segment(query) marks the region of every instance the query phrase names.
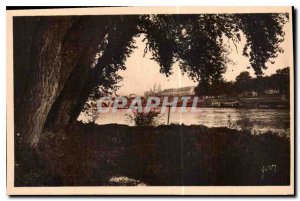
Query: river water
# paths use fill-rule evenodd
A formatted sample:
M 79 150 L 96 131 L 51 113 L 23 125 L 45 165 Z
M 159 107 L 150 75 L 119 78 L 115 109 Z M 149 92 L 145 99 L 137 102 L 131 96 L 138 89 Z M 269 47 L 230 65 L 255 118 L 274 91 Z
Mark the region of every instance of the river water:
M 249 109 L 227 108 L 202 108 L 197 112 L 182 112 L 179 110 L 170 113 L 170 123 L 190 125 L 204 125 L 208 127 L 226 127 L 230 126 L 233 128 L 237 128 L 236 121 L 245 119 L 251 122 L 253 130 L 257 132 L 273 131 L 283 135 L 289 135 L 290 121 L 290 111 L 287 109 Z M 105 113 L 101 113 L 99 118 L 94 122 L 99 125 L 116 123 L 117 124 L 125 124 L 133 126 L 135 124 L 131 122 L 126 114 L 130 114 L 131 112 L 125 109 L 118 109 L 115 114 L 111 112 Z M 160 124 L 167 124 L 168 109 L 166 112 L 161 114 L 159 121 Z

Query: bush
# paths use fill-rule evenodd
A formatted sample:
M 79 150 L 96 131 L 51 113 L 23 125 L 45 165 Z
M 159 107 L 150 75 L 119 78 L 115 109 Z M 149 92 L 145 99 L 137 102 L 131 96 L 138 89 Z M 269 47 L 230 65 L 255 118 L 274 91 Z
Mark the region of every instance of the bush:
M 127 115 L 127 119 L 128 118 L 130 122 L 134 122 L 135 126 L 157 126 L 159 123 L 159 118 L 161 117 L 160 115 L 160 111 L 155 110 L 151 110 L 148 112 L 140 112 L 136 110 L 134 110 L 132 115 L 130 114 Z
M 254 125 L 255 121 L 251 121 L 248 117 L 242 117 L 238 120 L 235 122 L 233 122 L 230 115 L 228 115 L 227 118 L 227 124 L 229 129 L 234 129 L 246 132 L 247 133 L 251 133 L 253 131 L 254 127 Z M 254 131 L 255 133 L 255 130 Z
M 250 132 L 253 130 L 254 126 L 254 122 L 252 121 L 248 118 L 243 118 L 241 119 L 236 121 L 236 124 L 237 128 L 243 130 L 241 131 Z

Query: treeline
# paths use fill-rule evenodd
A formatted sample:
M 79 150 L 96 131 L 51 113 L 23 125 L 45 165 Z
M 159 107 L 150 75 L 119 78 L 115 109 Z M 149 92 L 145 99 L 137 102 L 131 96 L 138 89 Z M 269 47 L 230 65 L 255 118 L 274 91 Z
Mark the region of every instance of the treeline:
M 278 69 L 275 74 L 273 74 L 270 76 L 259 76 L 253 79 L 247 71 L 242 72 L 236 77 L 235 81 L 228 82 L 223 79 L 215 81 L 211 83 L 205 83 L 200 81 L 198 85 L 195 89 L 196 95 L 203 96 L 218 96 L 222 95 L 227 96 L 236 96 L 244 94 L 246 92 L 256 92 L 257 96 L 261 96 L 266 95 L 266 92 L 272 90 L 277 92 L 277 94 L 284 95 L 288 98 L 289 97 L 290 85 L 289 81 L 290 79 L 290 69 L 291 68 L 287 67 L 282 69 Z

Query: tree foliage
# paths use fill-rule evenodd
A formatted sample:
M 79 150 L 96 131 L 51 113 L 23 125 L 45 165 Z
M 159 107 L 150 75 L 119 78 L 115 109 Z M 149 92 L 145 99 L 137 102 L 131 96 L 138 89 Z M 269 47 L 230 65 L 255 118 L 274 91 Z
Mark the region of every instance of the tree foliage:
M 257 75 L 261 75 L 263 69 L 267 69 L 266 63 L 271 59 L 277 58 L 278 53 L 282 53 L 283 49 L 280 47 L 280 43 L 284 40 L 284 36 L 283 25 L 287 22 L 288 18 L 288 14 L 247 14 L 243 15 L 241 14 L 236 16 L 240 26 L 241 31 L 245 34 L 247 41 L 243 51 L 243 55 L 248 57 L 251 65 Z
M 275 58 L 277 54 L 283 51 L 279 44 L 283 41 L 284 35 L 283 26 L 288 20 L 287 14 L 202 14 L 198 15 L 157 15 L 144 17 L 142 22 L 148 41 L 147 46 L 153 53 L 153 59 L 161 65 L 161 71 L 167 75 L 171 74 L 172 66 L 178 60 L 182 71 L 187 73 L 191 79 L 199 81 L 212 81 L 221 78 L 222 74 L 226 71 L 226 65 L 231 61 L 227 58 L 229 49 L 226 46 L 226 39 L 232 41 L 235 45 L 241 41 L 241 32 L 245 35 L 247 41 L 244 47 L 243 55 L 248 57 L 251 65 L 257 75 L 262 75 L 262 70 L 267 68 L 266 63 L 271 59 Z
M 277 54 L 283 51 L 280 45 L 284 38 L 283 26 L 288 20 L 288 15 L 283 13 L 275 14 L 213 14 L 183 15 L 161 15 L 119 16 L 115 17 L 109 16 L 110 22 L 108 26 L 108 39 L 104 54 L 111 54 L 110 61 L 106 62 L 105 68 L 98 75 L 99 84 L 96 89 L 100 89 L 105 92 L 109 89 L 116 90 L 115 86 L 121 78 L 116 74 L 119 69 L 125 70 L 125 61 L 135 47 L 133 38 L 141 33 L 145 34 L 146 47 L 144 52 L 151 51 L 153 60 L 157 61 L 161 67 L 160 72 L 168 76 L 172 74 L 172 67 L 175 62 L 179 62 L 182 73 L 187 73 L 191 79 L 202 83 L 206 85 L 217 80 L 221 79 L 226 70 L 226 65 L 231 61 L 227 58 L 229 51 L 227 45 L 227 40 L 231 40 L 235 45 L 241 41 L 241 32 L 245 35 L 247 41 L 244 47 L 243 55 L 248 57 L 251 65 L 257 75 L 262 75 L 262 70 L 267 68 L 266 63 L 277 56 Z M 105 58 L 104 55 L 99 58 L 98 64 Z

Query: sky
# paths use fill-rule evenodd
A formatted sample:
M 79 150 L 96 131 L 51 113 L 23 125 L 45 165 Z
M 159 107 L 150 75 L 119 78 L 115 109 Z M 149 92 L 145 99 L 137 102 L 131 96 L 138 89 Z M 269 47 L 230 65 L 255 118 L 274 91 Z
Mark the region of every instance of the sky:
M 167 77 L 159 72 L 160 67 L 158 63 L 151 59 L 151 51 L 144 55 L 144 49 L 146 45 L 146 41 L 143 42 L 144 35 L 135 38 L 136 45 L 137 47 L 129 58 L 125 61 L 126 70 L 121 70 L 117 73 L 123 77 L 123 81 L 119 83 L 120 87 L 116 94 L 121 95 L 127 95 L 131 94 L 142 95 L 156 84 L 161 84 L 162 89 L 183 87 L 188 86 L 196 86 L 197 83 L 188 78 L 186 74 L 182 75 L 177 62 L 173 66 L 173 73 L 171 76 Z M 235 77 L 243 71 L 248 71 L 253 78 L 255 75 L 253 69 L 248 67 L 250 66 L 248 58 L 242 55 L 242 51 L 245 43 L 245 38 L 243 35 L 241 42 L 237 45 L 237 50 L 231 41 L 227 42 L 231 50 L 229 57 L 233 62 L 228 64 L 226 73 L 224 75 L 225 80 L 230 81 L 235 80 Z M 290 62 L 290 54 L 291 54 L 289 46 L 291 43 L 290 38 L 286 36 L 284 42 L 281 43 L 281 47 L 284 49 L 284 53 L 279 54 L 275 60 L 274 58 L 275 64 L 267 63 L 268 69 L 263 71 L 264 75 L 270 75 L 275 73 L 277 69 L 280 69 L 291 65 Z M 283 28 L 288 36 L 290 31 L 287 25 Z

